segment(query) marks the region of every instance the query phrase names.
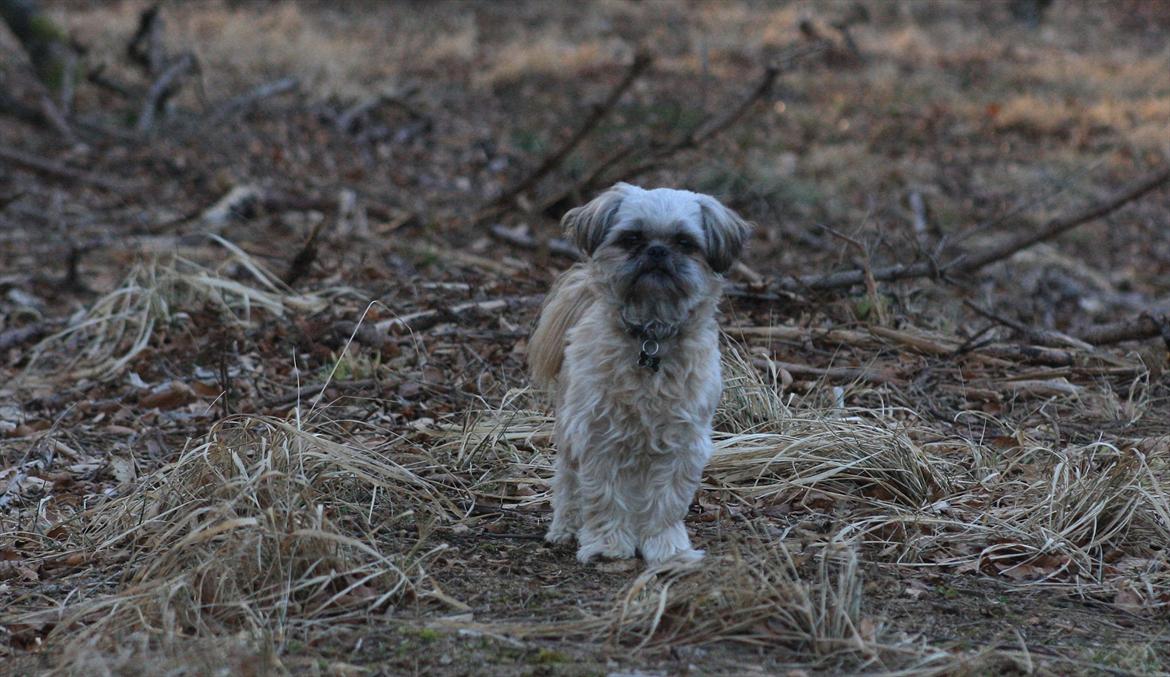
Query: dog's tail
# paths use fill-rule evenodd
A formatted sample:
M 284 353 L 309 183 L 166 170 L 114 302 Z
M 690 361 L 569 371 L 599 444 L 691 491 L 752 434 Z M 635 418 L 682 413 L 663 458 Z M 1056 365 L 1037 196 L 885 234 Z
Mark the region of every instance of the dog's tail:
M 537 326 L 530 339 L 528 347 L 528 360 L 531 376 L 537 387 L 549 389 L 555 384 L 563 361 L 567 333 L 579 320 L 587 309 L 596 299 L 596 293 L 591 284 L 587 264 L 577 264 L 562 274 L 555 282 L 545 299 Z

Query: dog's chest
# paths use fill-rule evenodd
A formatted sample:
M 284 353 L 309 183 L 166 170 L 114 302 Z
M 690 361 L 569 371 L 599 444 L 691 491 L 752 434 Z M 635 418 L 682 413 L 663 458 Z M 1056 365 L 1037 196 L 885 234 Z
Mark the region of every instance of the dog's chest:
M 622 455 L 659 454 L 675 453 L 695 445 L 696 439 L 709 434 L 711 419 L 721 391 L 717 337 L 714 330 L 683 342 L 664 345 L 658 371 L 638 365 L 637 345 L 623 335 L 571 345 L 567 360 L 572 382 L 563 413 L 587 426 L 598 445 L 594 450 Z

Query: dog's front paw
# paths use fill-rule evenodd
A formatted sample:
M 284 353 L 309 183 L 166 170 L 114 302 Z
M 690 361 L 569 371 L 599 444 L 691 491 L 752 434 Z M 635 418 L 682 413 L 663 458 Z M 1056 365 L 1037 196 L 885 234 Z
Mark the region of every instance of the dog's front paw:
M 547 531 L 544 538 L 546 542 L 556 545 L 561 545 L 569 543 L 573 540 L 576 535 L 575 530 L 557 526 L 553 526 Z
M 633 558 L 637 552 L 632 539 L 619 534 L 609 534 L 604 536 L 592 539 L 581 538 L 581 544 L 577 552 L 577 559 L 582 563 L 587 563 L 597 557 L 602 557 L 612 559 L 626 559 Z
M 642 541 L 640 549 L 643 557 L 649 565 L 658 565 L 669 561 L 685 564 L 695 563 L 702 559 L 704 551 L 692 548 L 689 538 L 683 525 L 679 522 L 669 527 L 658 534 L 646 538 Z

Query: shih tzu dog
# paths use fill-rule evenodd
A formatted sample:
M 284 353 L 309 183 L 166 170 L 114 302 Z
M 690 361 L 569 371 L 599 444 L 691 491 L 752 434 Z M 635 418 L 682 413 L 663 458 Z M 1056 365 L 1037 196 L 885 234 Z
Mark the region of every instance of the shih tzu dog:
M 584 563 L 595 557 L 630 558 L 638 552 L 651 565 L 675 558 L 694 561 L 704 554 L 692 547 L 683 522 L 712 450 L 711 423 L 722 389 L 716 306 L 722 291 L 722 276 L 737 259 L 751 226 L 712 197 L 683 190 L 641 188 L 621 182 L 586 205 L 567 212 L 562 223 L 587 258 L 561 275 L 549 292 L 529 345 L 529 363 L 535 383 L 555 393 L 557 454 L 552 485 L 553 519 L 545 540 L 556 544 L 578 539 L 577 558 Z

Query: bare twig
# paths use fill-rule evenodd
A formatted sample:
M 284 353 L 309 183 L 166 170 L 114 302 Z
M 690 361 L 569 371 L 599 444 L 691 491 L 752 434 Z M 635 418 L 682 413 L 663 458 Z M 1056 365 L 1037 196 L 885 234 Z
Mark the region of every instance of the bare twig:
M 987 265 L 1008 257 L 1017 252 L 1063 233 L 1075 227 L 1103 217 L 1150 192 L 1170 182 L 1170 167 L 1164 167 L 1148 174 L 1116 192 L 1108 198 L 1070 215 L 1056 219 L 1036 230 L 1027 229 L 1026 234 L 980 252 L 954 254 L 949 262 L 938 266 L 930 260 L 909 264 L 897 264 L 872 270 L 872 276 L 875 281 L 892 281 L 917 278 L 936 278 L 952 272 L 971 273 Z M 773 286 L 784 291 L 825 290 L 845 288 L 866 283 L 866 273 L 862 270 L 851 270 L 822 275 L 809 275 L 778 280 Z
M 916 240 L 920 248 L 924 251 L 928 251 L 930 247 L 930 237 L 926 213 L 926 206 L 921 192 L 917 190 L 912 190 L 909 194 L 908 200 L 912 215 L 912 223 Z
M 365 99 L 353 105 L 338 115 L 334 122 L 336 128 L 339 132 L 346 133 L 353 132 L 357 128 L 359 120 L 381 106 L 390 104 L 406 112 L 412 119 L 430 122 L 428 116 L 413 105 L 406 98 L 413 90 L 398 95 L 385 93 L 381 93 Z
M 866 382 L 874 384 L 895 384 L 900 382 L 895 375 L 888 371 L 880 371 L 864 368 L 842 367 L 817 367 L 801 364 L 777 361 L 764 358 L 753 358 L 752 363 L 757 367 L 767 371 L 778 368 L 783 370 L 794 376 L 816 377 L 830 380 L 851 382 L 855 381 Z
M 997 314 L 965 298 L 962 303 L 981 316 L 1010 328 L 1029 340 L 1038 344 L 1048 346 L 1068 346 L 1083 350 L 1091 350 L 1092 346 L 1084 341 L 1060 332 L 1027 326 Z
M 309 400 L 324 392 L 335 391 L 339 393 L 348 393 L 379 388 L 384 384 L 376 379 L 363 379 L 351 381 L 336 381 L 325 384 L 320 383 L 301 387 L 293 391 L 280 395 L 264 399 L 256 404 L 257 410 L 262 411 L 278 407 L 290 405 L 302 400 Z
M 40 107 L 43 117 L 48 123 L 53 128 L 64 137 L 71 140 L 75 138 L 73 131 L 67 120 L 65 115 L 53 101 L 50 95 L 46 92 L 40 96 Z
M 600 177 L 614 166 L 622 162 L 636 152 L 643 149 L 644 145 L 639 139 L 624 146 L 619 147 L 604 158 L 580 179 L 570 186 L 560 191 L 544 201 L 536 211 L 551 218 L 559 218 L 570 208 L 572 199 L 582 196 L 592 187 L 600 184 Z
M 115 193 L 123 193 L 134 190 L 134 186 L 127 183 L 69 167 L 63 164 L 41 158 L 9 148 L 0 147 L 0 160 L 44 174 L 82 184 L 88 185 Z
M 243 94 L 228 100 L 222 104 L 206 117 L 205 124 L 211 126 L 221 123 L 244 112 L 262 100 L 297 89 L 301 83 L 297 77 L 286 77 L 262 84 Z
M 822 45 L 804 49 L 799 49 L 786 56 L 780 65 L 769 64 L 758 82 L 736 105 L 732 106 L 721 117 L 709 116 L 675 141 L 662 145 L 648 147 L 639 139 L 610 153 L 581 179 L 544 200 L 538 211 L 552 218 L 558 218 L 569 208 L 570 198 L 588 193 L 600 187 L 619 181 L 630 180 L 661 166 L 673 156 L 681 151 L 698 148 L 720 134 L 740 120 L 759 100 L 766 98 L 771 91 L 779 74 L 805 58 L 823 50 Z M 647 159 L 639 163 L 620 168 L 612 172 L 610 170 L 635 153 L 647 155 Z
M 1170 182 L 1170 165 L 1153 171 L 1109 196 L 1076 213 L 1050 221 L 1039 229 L 1023 231 L 1021 235 L 965 257 L 954 264 L 955 271 L 968 273 L 1009 257 L 1019 251 L 1055 237 L 1076 227 L 1106 216 L 1127 204 Z
M 153 126 L 156 114 L 166 105 L 166 101 L 178 90 L 178 81 L 184 76 L 198 67 L 194 56 L 188 52 L 177 58 L 162 72 L 149 89 L 142 107 L 136 127 L 136 131 L 141 134 L 148 133 Z
M 310 271 L 311 267 L 317 256 L 317 239 L 328 219 L 321 219 L 314 227 L 304 245 L 294 258 L 283 280 L 290 287 L 301 278 Z
M 888 325 L 888 318 L 885 311 L 883 302 L 878 292 L 869 259 L 869 254 L 865 247 L 859 241 L 836 230 L 826 226 L 825 230 L 833 236 L 847 243 L 857 251 L 860 257 L 861 266 L 868 297 L 873 308 L 877 315 L 878 323 L 882 326 Z
M 164 39 L 165 25 L 160 12 L 160 7 L 157 2 L 141 12 L 139 16 L 139 22 L 135 32 L 127 46 L 127 56 L 131 62 L 137 64 L 148 76 L 157 76 L 164 68 L 166 59 Z
M 742 98 L 738 104 L 716 119 L 695 127 L 681 138 L 654 153 L 652 157 L 644 162 L 622 170 L 612 181 L 632 179 L 656 168 L 671 157 L 681 151 L 697 148 L 717 136 L 737 122 L 760 100 L 768 96 L 781 70 L 776 64 L 769 64 L 760 79 L 748 94 Z
M 510 229 L 498 223 L 490 227 L 489 232 L 493 238 L 522 249 L 534 251 L 546 248 L 549 254 L 574 261 L 579 261 L 583 258 L 579 250 L 569 241 L 559 238 L 553 238 L 543 243 L 530 235 Z
M 1077 337 L 1086 342 L 1096 345 L 1105 345 L 1135 340 L 1141 340 L 1160 337 L 1164 339 L 1170 349 L 1170 317 L 1152 315 L 1147 313 L 1127 320 L 1095 326 L 1080 332 Z
M 613 89 L 602 103 L 596 104 L 581 125 L 564 143 L 551 153 L 530 173 L 504 192 L 492 202 L 492 207 L 508 203 L 533 186 L 550 172 L 561 164 L 565 159 L 596 127 L 615 106 L 622 96 L 639 76 L 652 64 L 653 58 L 648 54 L 639 52 L 624 76 Z
M 375 325 L 380 334 L 392 331 L 422 331 L 445 320 L 460 321 L 477 314 L 498 312 L 516 306 L 528 306 L 537 304 L 543 299 L 543 295 L 533 295 L 529 296 L 518 296 L 463 303 L 446 308 L 421 311 L 381 321 Z

